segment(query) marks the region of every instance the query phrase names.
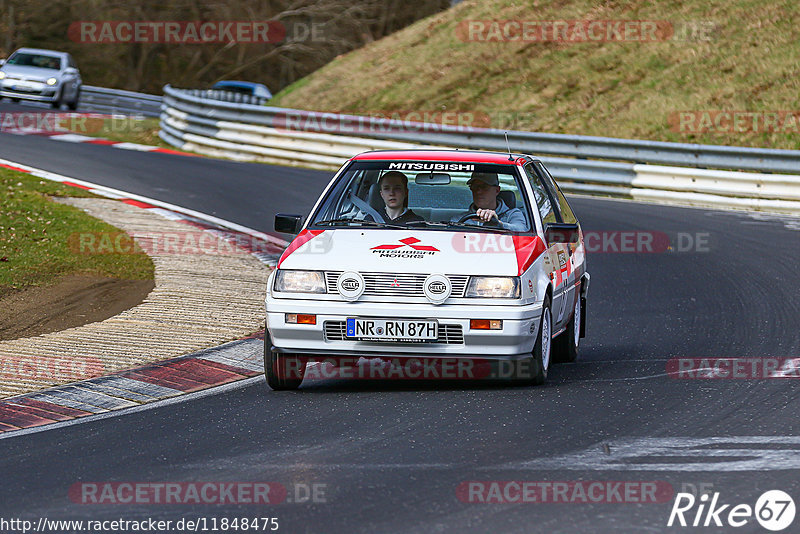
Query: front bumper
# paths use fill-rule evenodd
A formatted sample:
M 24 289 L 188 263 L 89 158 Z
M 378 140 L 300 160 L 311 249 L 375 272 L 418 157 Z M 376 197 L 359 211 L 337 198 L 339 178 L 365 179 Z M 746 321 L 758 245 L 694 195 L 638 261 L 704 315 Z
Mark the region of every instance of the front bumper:
M 300 353 L 322 357 L 364 356 L 369 357 L 444 357 L 478 359 L 516 359 L 528 357 L 533 349 L 541 315 L 541 304 L 490 306 L 414 304 L 402 303 L 360 302 L 355 303 L 276 298 L 267 297 L 267 327 L 276 352 Z M 435 342 L 409 343 L 345 340 L 340 327 L 350 317 L 365 318 L 434 319 L 439 322 L 440 338 Z M 504 322 L 501 330 L 470 330 L 470 318 L 499 319 Z M 285 323 L 286 313 L 316 314 L 316 325 Z
M 51 102 L 56 101 L 59 87 L 58 84 L 51 86 L 41 83 L 30 84 L 30 89 L 19 90 L 13 89 L 14 85 L 14 80 L 3 79 L 0 83 L 0 97 L 14 98 L 26 100 L 46 102 Z

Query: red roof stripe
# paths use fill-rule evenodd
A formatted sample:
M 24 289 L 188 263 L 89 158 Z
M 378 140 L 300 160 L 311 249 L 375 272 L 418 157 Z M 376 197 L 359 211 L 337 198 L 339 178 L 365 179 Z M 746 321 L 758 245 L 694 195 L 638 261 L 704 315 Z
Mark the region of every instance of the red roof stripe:
M 411 161 L 438 161 L 482 163 L 512 165 L 521 165 L 520 157 L 509 162 L 509 154 L 474 151 L 434 150 L 402 150 L 398 151 L 379 151 L 363 153 L 351 158 L 355 161 L 372 160 Z

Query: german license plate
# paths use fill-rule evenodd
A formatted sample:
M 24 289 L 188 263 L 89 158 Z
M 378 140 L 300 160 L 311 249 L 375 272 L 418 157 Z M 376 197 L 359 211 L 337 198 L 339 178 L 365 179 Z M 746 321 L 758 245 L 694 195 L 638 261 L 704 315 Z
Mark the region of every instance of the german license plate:
M 348 318 L 346 326 L 346 338 L 353 340 L 389 341 L 408 342 L 418 342 L 435 341 L 438 337 L 438 322 L 433 320 L 405 320 Z

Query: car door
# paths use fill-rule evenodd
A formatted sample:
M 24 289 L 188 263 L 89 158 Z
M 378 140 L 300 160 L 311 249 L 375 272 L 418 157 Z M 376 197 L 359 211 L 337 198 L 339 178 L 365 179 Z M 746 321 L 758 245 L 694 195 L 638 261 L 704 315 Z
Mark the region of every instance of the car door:
M 569 314 L 576 304 L 574 300 L 578 298 L 577 283 L 582 275 L 583 263 L 576 264 L 574 255 L 576 244 L 560 244 L 558 251 L 561 272 L 556 274 L 556 280 L 560 280 L 564 296 L 558 320 L 556 322 L 554 310 L 554 323 L 558 329 L 570 319 Z M 542 178 L 545 187 L 549 194 L 560 222 L 572 224 L 577 224 L 577 219 L 562 193 L 548 171 L 541 162 L 535 162 L 534 166 L 537 172 Z
M 566 258 L 566 249 L 564 244 L 558 243 L 545 243 L 547 247 L 545 267 L 552 283 L 553 293 L 551 308 L 554 331 L 558 328 L 559 323 L 563 321 L 565 304 L 564 299 L 564 289 L 567 285 L 563 279 L 564 265 Z M 534 197 L 544 229 L 550 223 L 561 222 L 560 214 L 557 210 L 557 205 L 553 200 L 552 194 L 548 190 L 544 181 L 533 163 L 527 163 L 523 168 L 533 191 Z

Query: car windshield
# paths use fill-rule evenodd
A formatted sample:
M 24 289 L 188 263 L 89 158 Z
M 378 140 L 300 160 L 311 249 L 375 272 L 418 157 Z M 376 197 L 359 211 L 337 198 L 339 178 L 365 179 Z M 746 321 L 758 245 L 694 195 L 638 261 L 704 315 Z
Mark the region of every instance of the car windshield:
M 479 229 L 522 232 L 531 230 L 530 216 L 525 196 L 520 189 L 520 180 L 516 166 L 457 162 L 355 161 L 341 175 L 312 217 L 309 225 L 322 227 L 339 226 L 401 227 L 410 226 L 424 226 L 435 228 Z M 476 206 L 494 210 L 498 217 L 484 224 L 475 217 Z
M 61 62 L 60 57 L 39 54 L 25 53 L 17 53 L 10 58 L 6 64 L 13 65 L 42 68 L 54 70 L 59 70 Z

